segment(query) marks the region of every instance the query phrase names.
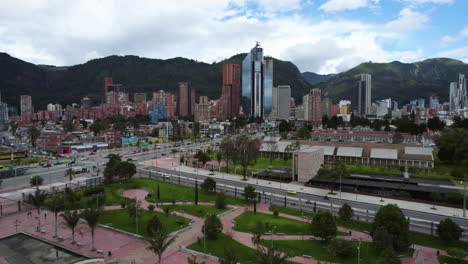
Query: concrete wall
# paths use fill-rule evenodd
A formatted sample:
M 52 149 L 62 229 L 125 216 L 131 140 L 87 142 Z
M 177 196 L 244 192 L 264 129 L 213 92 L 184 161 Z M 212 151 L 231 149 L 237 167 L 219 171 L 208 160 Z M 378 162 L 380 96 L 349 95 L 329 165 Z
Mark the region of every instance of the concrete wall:
M 324 149 L 318 149 L 314 151 L 301 152 L 297 152 L 293 153 L 293 180 L 303 183 L 308 181 L 312 178 L 315 177 L 322 164 L 324 163 Z

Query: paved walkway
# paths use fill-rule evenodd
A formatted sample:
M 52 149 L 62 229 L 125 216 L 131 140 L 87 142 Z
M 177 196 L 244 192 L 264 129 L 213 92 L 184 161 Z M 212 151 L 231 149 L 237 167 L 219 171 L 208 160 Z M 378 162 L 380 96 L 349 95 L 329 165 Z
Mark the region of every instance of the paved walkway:
M 437 210 L 430 209 L 434 206 L 432 204 L 385 198 L 383 202 L 382 202 L 380 197 L 353 193 L 342 192 L 341 196 L 343 200 L 358 201 L 378 205 L 397 204 L 400 208 L 410 210 L 421 212 L 453 217 L 463 217 L 463 210 L 455 208 L 443 206 L 436 206 Z M 286 190 L 291 189 L 298 192 L 324 196 L 328 194 L 329 190 L 309 187 L 305 187 L 296 183 L 281 183 L 265 180 L 251 178 L 249 176 L 247 182 L 253 185 L 262 185 Z M 156 160 L 156 164 L 153 160 L 151 160 L 140 163 L 147 166 L 157 166 L 162 168 L 171 169 L 188 173 L 194 173 L 194 167 L 184 166 L 185 165 L 180 166 L 178 156 Z M 218 171 L 214 171 L 214 175 L 210 175 L 210 170 L 199 168 L 197 174 L 218 178 L 241 182 L 242 177 L 239 175 L 224 173 Z

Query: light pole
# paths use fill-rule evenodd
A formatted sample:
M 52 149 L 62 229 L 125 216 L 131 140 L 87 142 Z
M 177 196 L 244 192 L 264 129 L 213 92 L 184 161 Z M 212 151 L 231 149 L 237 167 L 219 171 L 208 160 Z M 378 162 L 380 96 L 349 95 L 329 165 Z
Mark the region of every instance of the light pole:
M 207 215 L 206 213 L 205 218 L 205 222 L 203 228 L 204 226 L 204 252 L 206 255 L 206 225 L 208 213 Z
M 466 181 L 465 177 L 466 173 L 464 173 L 463 177 L 464 181 L 463 179 L 464 190 L 463 203 L 463 218 L 467 217 L 466 216 Z
M 275 225 L 271 231 L 271 247 L 273 251 L 273 237 L 274 231 L 276 228 L 276 227 Z
M 360 246 L 361 244 L 361 240 L 359 240 L 358 249 L 358 264 L 360 264 L 360 254 L 361 250 Z

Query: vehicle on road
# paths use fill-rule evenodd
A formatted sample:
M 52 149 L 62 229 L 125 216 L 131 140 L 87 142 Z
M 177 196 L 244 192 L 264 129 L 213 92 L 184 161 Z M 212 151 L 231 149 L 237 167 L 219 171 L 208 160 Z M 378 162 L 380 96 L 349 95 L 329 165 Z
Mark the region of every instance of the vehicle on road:
M 61 161 L 57 161 L 53 164 L 55 165 L 59 165 L 63 163 Z
M 46 163 L 42 165 L 43 168 L 47 168 L 52 166 L 52 164 L 50 163 Z
M 5 165 L 0 165 L 0 169 L 4 169 L 5 167 Z
M 38 166 L 38 164 L 34 164 L 30 165 L 30 168 L 37 168 Z
M 290 189 L 289 189 L 287 191 L 288 194 L 293 194 L 294 195 L 298 193 L 294 190 Z
M 90 159 L 87 157 L 83 157 L 79 159 L 82 161 L 85 161 Z

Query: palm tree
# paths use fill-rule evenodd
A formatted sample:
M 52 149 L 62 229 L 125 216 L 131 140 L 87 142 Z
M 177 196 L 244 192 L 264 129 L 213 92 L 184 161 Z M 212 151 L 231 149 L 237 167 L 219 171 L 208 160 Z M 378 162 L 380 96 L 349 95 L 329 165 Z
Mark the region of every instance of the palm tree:
M 220 264 L 237 264 L 239 261 L 238 257 L 233 247 L 225 247 L 224 250 L 224 257 L 219 260 Z
M 190 257 L 187 258 L 187 263 L 190 264 L 204 264 L 207 262 L 203 261 L 197 261 L 196 257 L 194 256 Z
M 164 251 L 174 242 L 175 242 L 176 236 L 170 237 L 168 233 L 163 230 L 159 230 L 161 231 L 156 232 L 153 237 L 149 240 L 150 244 L 149 248 L 148 249 L 153 251 L 157 256 L 158 254 L 158 263 L 161 263 L 161 258 Z
M 65 212 L 60 215 L 64 220 L 67 226 L 71 229 L 72 233 L 72 244 L 76 243 L 75 242 L 75 229 L 78 224 L 80 218 L 78 213 L 75 209 L 75 211 L 71 211 L 67 210 Z
M 56 195 L 52 197 L 47 204 L 47 207 L 54 212 L 55 218 L 54 237 L 57 237 L 57 232 L 58 218 L 58 214 L 64 207 L 64 201 L 58 196 Z
M 99 221 L 102 212 L 101 208 L 93 207 L 91 208 L 87 208 L 83 210 L 81 214 L 83 218 L 87 221 L 87 223 L 91 230 L 92 240 L 92 251 L 96 250 L 95 245 L 95 238 L 94 233 L 95 235 L 95 229 Z
M 70 168 L 66 170 L 65 173 L 65 177 L 69 176 L 67 177 L 69 177 L 69 181 L 71 182 L 73 178 L 74 172 L 72 168 Z
M 46 199 L 47 194 L 43 191 L 42 191 L 37 188 L 34 194 L 30 194 L 29 196 L 29 200 L 37 210 L 38 214 L 38 225 L 37 229 L 40 230 L 40 220 L 41 214 L 40 209 Z
M 286 263 L 288 255 L 280 252 L 276 252 L 272 247 L 266 247 L 268 248 L 262 247 L 258 247 L 257 254 L 257 263 L 260 264 L 281 264 Z

